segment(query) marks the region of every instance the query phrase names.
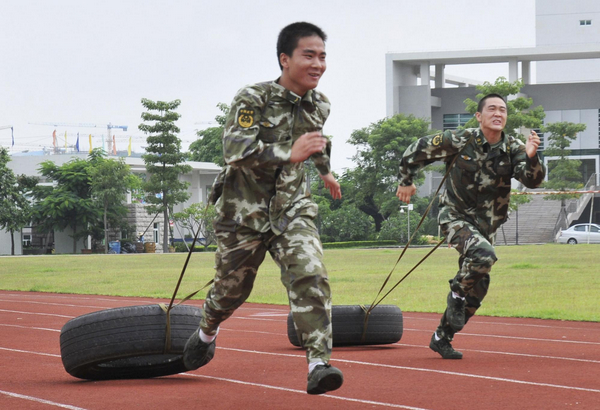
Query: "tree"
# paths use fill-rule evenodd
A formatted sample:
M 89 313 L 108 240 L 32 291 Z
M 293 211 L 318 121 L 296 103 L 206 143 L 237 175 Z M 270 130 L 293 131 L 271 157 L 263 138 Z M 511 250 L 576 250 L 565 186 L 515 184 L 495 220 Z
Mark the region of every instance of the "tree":
M 586 124 L 577 124 L 569 122 L 559 122 L 546 125 L 544 132 L 548 134 L 548 146 L 543 153 L 547 157 L 557 157 L 557 160 L 548 161 L 548 180 L 542 185 L 546 188 L 562 191 L 572 190 L 582 187 L 583 183 L 581 182 L 582 176 L 578 169 L 582 161 L 567 158 L 571 152 L 568 148 L 573 140 L 577 139 L 577 133 L 584 131 L 586 128 Z M 566 200 L 579 197 L 577 194 L 557 194 L 544 196 L 544 200 L 561 200 L 561 217 L 566 218 Z
M 40 164 L 40 173 L 48 180 L 54 182 L 53 186 L 36 187 L 34 194 L 37 201 L 33 207 L 33 218 L 41 230 L 47 232 L 54 230 L 62 231 L 69 227 L 72 231 L 73 245 L 73 253 L 76 253 L 76 243 L 78 239 L 85 239 L 91 232 L 91 227 L 98 222 L 101 213 L 91 194 L 91 182 L 90 175 L 91 169 L 97 162 L 101 156 L 100 152 L 95 150 L 89 156 L 87 160 L 75 159 L 68 162 L 59 167 L 53 161 L 45 161 Z
M 520 96 L 512 99 L 508 99 L 509 96 L 518 95 L 524 84 L 522 80 L 518 80 L 512 83 L 508 82 L 505 77 L 499 77 L 494 84 L 485 81 L 483 85 L 477 85 L 476 87 L 479 92 L 476 99 L 479 100 L 488 94 L 493 93 L 499 94 L 507 99 L 507 122 L 505 128 L 505 134 L 516 137 L 524 141 L 525 137 L 521 132 L 521 128 L 537 129 L 541 128 L 543 119 L 545 115 L 543 107 L 540 106 L 530 109 L 533 104 L 533 99 Z M 478 102 L 467 98 L 465 101 L 467 113 L 476 114 Z M 465 128 L 478 128 L 478 123 L 475 116 L 465 124 Z
M 194 203 L 182 211 L 173 215 L 173 219 L 177 222 L 181 223 L 182 226 L 195 234 L 199 230 L 199 238 L 204 238 L 203 244 L 206 248 L 213 243 L 216 243 L 216 235 L 214 231 L 213 222 L 218 215 L 214 205 L 205 206 L 202 202 L 198 203 Z
M 223 114 L 215 116 L 215 121 L 220 125 L 217 127 L 211 127 L 204 130 L 197 131 L 198 139 L 189 145 L 189 157 L 191 161 L 211 162 L 223 166 L 225 165 L 224 160 L 222 143 L 222 139 L 226 117 L 229 111 L 230 107 L 223 103 L 219 103 L 217 106 Z
M 11 255 L 15 254 L 14 232 L 20 231 L 23 227 L 28 225 L 31 220 L 31 205 L 28 197 L 31 190 L 37 183 L 37 178 L 23 175 L 16 176 L 12 170 L 7 165 L 10 160 L 10 157 L 6 148 L 0 147 L 0 228 L 6 230 L 10 233 L 11 241 Z
M 146 152 L 142 157 L 146 165 L 146 169 L 149 174 L 149 179 L 142 185 L 147 194 L 146 202 L 150 204 L 147 208 L 149 213 L 163 213 L 165 223 L 163 228 L 163 252 L 168 252 L 169 236 L 169 216 L 172 212 L 174 205 L 186 201 L 190 195 L 187 190 L 188 183 L 179 180 L 179 176 L 191 171 L 191 166 L 184 164 L 185 154 L 181 152 L 181 141 L 176 135 L 180 130 L 174 123 L 181 115 L 175 111 L 182 101 L 178 100 L 167 102 L 159 101 L 155 102 L 145 98 L 141 100 L 142 105 L 149 111 L 142 113 L 142 120 L 153 123 L 139 125 L 139 129 L 148 134 Z
M 373 218 L 376 232 L 381 231 L 382 223 L 391 215 L 398 212 L 398 201 L 395 195 L 397 184 L 398 167 L 403 154 L 409 145 L 421 137 L 433 132 L 429 128 L 429 122 L 423 119 L 419 119 L 411 115 L 398 114 L 390 118 L 384 119 L 372 124 L 368 127 L 353 132 L 348 142 L 357 147 L 358 151 L 353 158 L 357 166 L 353 169 L 346 172 L 341 178 L 345 185 L 349 187 L 351 191 L 343 193 L 352 199 L 358 209 Z
M 103 157 L 91 170 L 90 174 L 91 180 L 91 191 L 94 198 L 102 209 L 104 238 L 105 246 L 105 253 L 108 253 L 108 231 L 109 225 L 117 225 L 127 213 L 127 208 L 124 204 L 126 199 L 127 192 L 137 188 L 142 184 L 138 177 L 131 173 L 129 166 L 126 165 L 123 158 L 115 159 L 107 159 Z

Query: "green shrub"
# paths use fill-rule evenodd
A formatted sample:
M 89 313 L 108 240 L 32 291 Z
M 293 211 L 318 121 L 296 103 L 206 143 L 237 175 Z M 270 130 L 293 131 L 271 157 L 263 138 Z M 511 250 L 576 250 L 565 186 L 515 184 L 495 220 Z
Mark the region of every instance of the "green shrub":
M 202 245 L 196 245 L 194 248 L 193 252 L 215 252 L 217 248 L 217 246 L 215 245 L 210 245 L 206 248 Z M 175 252 L 188 252 L 188 248 L 186 247 L 185 243 L 181 242 L 176 242 L 175 245 Z
M 391 240 L 386 240 L 384 241 L 361 241 L 341 242 L 337 242 L 323 243 L 323 249 L 333 249 L 354 248 L 377 247 L 398 246 L 398 242 Z

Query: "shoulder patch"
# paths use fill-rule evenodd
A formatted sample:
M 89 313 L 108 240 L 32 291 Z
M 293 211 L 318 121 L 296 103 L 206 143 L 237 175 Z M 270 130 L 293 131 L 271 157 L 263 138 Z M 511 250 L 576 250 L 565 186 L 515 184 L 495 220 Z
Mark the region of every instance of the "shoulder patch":
M 443 139 L 441 134 L 437 134 L 432 140 L 432 145 L 434 146 L 438 146 L 442 144 Z
M 243 108 L 238 111 L 238 124 L 243 128 L 248 128 L 252 126 L 254 122 L 254 111 L 253 109 Z

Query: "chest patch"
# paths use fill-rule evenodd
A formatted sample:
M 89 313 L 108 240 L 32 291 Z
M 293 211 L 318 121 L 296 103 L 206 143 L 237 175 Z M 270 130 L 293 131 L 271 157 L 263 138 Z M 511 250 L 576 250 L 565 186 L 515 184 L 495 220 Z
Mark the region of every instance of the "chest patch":
M 248 128 L 252 126 L 254 122 L 253 115 L 254 117 L 254 110 L 250 109 L 240 109 L 238 113 L 238 124 L 243 128 Z

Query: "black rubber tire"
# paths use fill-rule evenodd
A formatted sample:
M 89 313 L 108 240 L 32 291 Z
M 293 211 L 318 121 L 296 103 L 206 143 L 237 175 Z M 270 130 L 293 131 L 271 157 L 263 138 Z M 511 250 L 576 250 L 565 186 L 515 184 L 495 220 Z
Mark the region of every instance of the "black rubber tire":
M 402 313 L 399 307 L 394 305 L 378 305 L 370 312 L 367 328 L 366 336 L 364 342 L 362 339 L 364 326 L 365 312 L 359 305 L 337 305 L 332 307 L 332 318 L 333 346 L 374 345 L 397 343 L 401 339 L 403 331 L 403 320 Z M 300 347 L 298 336 L 295 329 L 291 312 L 288 315 L 287 325 L 288 337 L 292 345 Z
M 67 322 L 62 328 L 60 338 L 61 358 L 66 371 L 72 376 L 83 379 L 96 380 L 150 378 L 186 372 L 182 359 L 184 346 L 190 335 L 198 328 L 202 312 L 200 308 L 182 305 L 174 307 L 170 312 L 171 332 L 171 348 L 168 353 L 164 353 L 166 333 L 166 314 L 158 304 L 150 305 L 123 307 L 99 311 L 77 317 Z

